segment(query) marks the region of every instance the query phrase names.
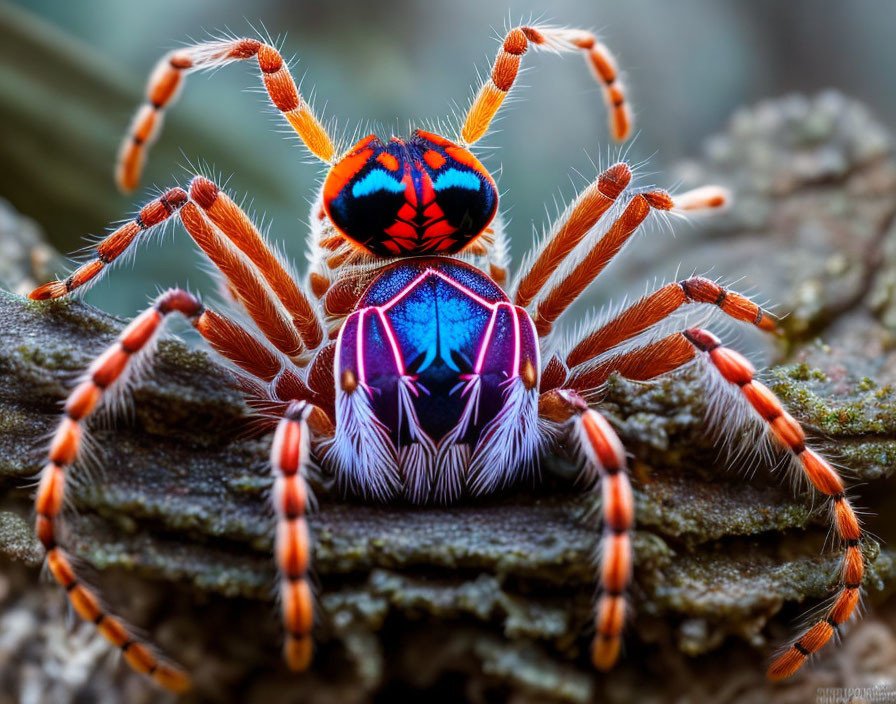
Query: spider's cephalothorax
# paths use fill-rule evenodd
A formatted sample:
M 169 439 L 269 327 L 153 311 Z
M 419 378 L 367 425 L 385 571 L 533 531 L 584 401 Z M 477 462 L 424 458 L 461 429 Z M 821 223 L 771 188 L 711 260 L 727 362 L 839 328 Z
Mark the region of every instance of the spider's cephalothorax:
M 330 170 L 324 185 L 323 195 L 326 214 L 341 233 L 373 255 L 381 257 L 458 253 L 479 236 L 494 217 L 497 207 L 497 189 L 491 176 L 469 151 L 437 135 L 417 130 L 409 141 L 393 138 L 386 145 L 373 134 L 362 140 Z
M 117 174 L 120 187 L 133 189 L 164 109 L 174 99 L 187 72 L 255 58 L 270 100 L 328 172 L 312 214 L 311 267 L 303 284 L 270 247 L 245 213 L 209 179 L 196 175 L 187 191 L 176 186 L 156 198 L 96 246 L 96 255 L 63 280 L 40 286 L 31 298 L 58 298 L 86 285 L 151 230 L 175 216 L 220 273 L 226 291 L 244 315 L 232 317 L 205 307 L 194 296 L 176 288 L 161 295 L 94 364 L 69 397 L 36 493 L 37 534 L 46 549 L 49 570 L 66 591 L 76 611 L 122 651 L 130 665 L 168 689 L 181 690 L 190 685 L 185 671 L 160 659 L 80 581 L 57 537 L 67 477 L 81 455 L 85 422 L 127 376 L 136 356 L 149 349 L 168 313 L 181 313 L 231 366 L 250 405 L 281 412 L 272 442 L 273 500 L 278 523 L 275 540 L 287 664 L 298 671 L 310 665 L 314 605 L 310 585 L 306 474 L 314 455 L 347 491 L 378 501 L 400 496 L 421 503 L 454 501 L 466 495 L 488 493 L 512 483 L 534 466 L 540 453 L 577 450 L 588 485 L 601 488 L 603 525 L 592 662 L 606 670 L 617 660 L 627 610 L 625 591 L 632 572 L 631 530 L 635 514 L 622 443 L 598 409 L 610 374 L 646 382 L 692 363 L 702 365 L 709 394 L 730 387 L 710 408 L 740 404 L 730 418 L 747 418 L 787 453 L 792 466 L 831 502 L 834 531 L 844 545 L 836 595 L 821 618 L 772 662 L 771 678 L 790 676 L 856 611 L 865 569 L 861 528 L 837 471 L 806 444 L 803 430 L 769 389 L 756 380 L 751 364 L 704 329 L 675 329 L 670 314 L 690 304 L 712 304 L 734 320 L 772 331 L 775 323 L 752 301 L 700 276 L 665 285 L 604 322 L 592 321 L 573 344 L 554 338 L 554 323 L 588 287 L 654 210 L 717 209 L 727 198 L 713 186 L 672 197 L 660 190 L 630 190 L 631 171 L 624 162 L 607 167 L 566 209 L 508 287 L 507 251 L 495 184 L 470 149 L 486 133 L 517 76 L 521 58 L 530 46 L 582 53 L 602 87 L 615 139 L 626 138 L 632 123 L 613 59 L 589 31 L 521 26 L 508 32 L 491 69 L 452 139 L 417 130 L 409 140 L 366 138 L 342 154 L 299 92 L 277 49 L 258 40 L 225 38 L 175 51 L 160 62 L 122 150 Z

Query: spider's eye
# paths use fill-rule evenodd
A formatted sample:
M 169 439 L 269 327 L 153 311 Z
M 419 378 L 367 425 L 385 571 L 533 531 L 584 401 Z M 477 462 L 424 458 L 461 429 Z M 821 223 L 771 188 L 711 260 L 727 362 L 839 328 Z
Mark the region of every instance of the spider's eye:
M 377 256 L 388 257 L 428 254 L 450 254 L 459 252 L 483 232 L 493 218 L 497 207 L 497 191 L 494 181 L 479 161 L 467 150 L 440 136 L 417 130 L 409 141 L 393 139 L 386 145 L 373 134 L 362 140 L 330 170 L 324 185 L 324 206 L 328 216 L 343 235 Z

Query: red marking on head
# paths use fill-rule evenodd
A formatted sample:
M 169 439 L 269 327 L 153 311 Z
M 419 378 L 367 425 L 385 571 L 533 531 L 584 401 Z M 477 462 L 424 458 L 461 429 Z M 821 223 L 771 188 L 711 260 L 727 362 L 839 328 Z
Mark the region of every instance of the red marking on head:
M 411 225 L 403 221 L 399 220 L 385 230 L 385 233 L 389 235 L 394 239 L 404 238 L 412 240 L 416 238 L 416 229 Z
M 434 223 L 425 230 L 424 237 L 428 239 L 437 239 L 446 237 L 456 232 L 456 228 L 452 226 L 446 221 L 442 219 Z
M 437 170 L 441 168 L 446 162 L 445 158 L 440 154 L 433 150 L 429 150 L 424 153 L 423 157 L 426 162 L 432 169 Z
M 382 152 L 377 156 L 376 160 L 386 168 L 391 171 L 397 171 L 399 167 L 398 160 L 392 155 L 386 152 Z
M 421 188 L 422 206 L 425 207 L 429 205 L 435 201 L 435 192 L 433 188 L 433 184 L 429 174 L 425 172 L 421 172 L 420 184 Z
M 423 213 L 426 217 L 434 219 L 444 217 L 444 213 L 440 207 L 437 203 L 433 203 L 426 207 Z
M 373 150 L 362 148 L 372 139 L 376 137 L 372 135 L 358 144 L 360 151 L 354 151 L 333 166 L 325 183 L 324 192 L 325 202 L 334 199 L 345 186 L 364 166 L 373 154 Z

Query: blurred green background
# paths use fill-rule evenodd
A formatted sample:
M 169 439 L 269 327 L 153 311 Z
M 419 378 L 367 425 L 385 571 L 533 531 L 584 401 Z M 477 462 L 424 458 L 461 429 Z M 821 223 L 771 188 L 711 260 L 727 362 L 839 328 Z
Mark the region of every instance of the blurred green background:
M 890 0 L 721 1 L 707 0 L 606 2 L 510 0 L 287 2 L 283 0 L 156 0 L 152 2 L 27 0 L 0 2 L 0 194 L 43 225 L 55 247 L 68 253 L 134 210 L 150 189 L 126 198 L 115 191 L 111 175 L 117 146 L 140 99 L 147 74 L 161 54 L 187 40 L 224 28 L 243 35 L 261 22 L 273 36 L 285 34 L 284 53 L 301 59 L 293 72 L 306 95 L 313 89 L 316 109 L 350 130 L 369 121 L 374 132 L 401 134 L 468 103 L 478 70 L 485 73 L 497 47 L 496 34 L 512 22 L 537 18 L 596 29 L 620 60 L 637 116 L 638 135 L 628 155 L 634 161 L 650 157 L 651 180 L 667 185 L 662 173 L 678 160 L 695 153 L 705 135 L 719 130 L 736 107 L 795 90 L 808 93 L 831 86 L 861 99 L 889 126 L 896 116 L 893 70 L 896 65 L 896 4 Z M 234 65 L 211 75 L 192 75 L 150 159 L 144 184 L 162 186 L 188 182 L 187 162 L 207 162 L 229 180 L 229 190 L 273 221 L 272 233 L 301 264 L 309 203 L 322 172 L 307 160 L 295 139 L 283 139 L 283 126 L 258 93 L 257 67 Z M 580 58 L 530 55 L 517 100 L 489 139 L 484 161 L 499 177 L 517 262 L 559 195 L 567 200 L 608 154 L 606 119 L 599 93 Z M 158 287 L 175 284 L 206 285 L 186 235 L 179 230 L 160 246 L 143 247 L 133 270 L 116 270 L 89 294 L 87 299 L 112 312 L 131 316 Z M 618 283 L 627 292 L 641 292 L 643 282 Z M 666 274 L 673 275 L 679 261 L 669 261 Z

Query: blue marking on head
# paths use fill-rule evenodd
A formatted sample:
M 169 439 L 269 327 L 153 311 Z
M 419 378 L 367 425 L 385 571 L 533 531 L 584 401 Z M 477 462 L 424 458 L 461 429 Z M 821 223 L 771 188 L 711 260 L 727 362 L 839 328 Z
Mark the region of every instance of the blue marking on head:
M 405 189 L 405 185 L 401 182 L 396 180 L 386 172 L 380 169 L 373 169 L 364 178 L 357 182 L 352 187 L 352 197 L 366 196 L 381 191 L 386 191 L 394 193 L 402 193 Z
M 438 191 L 453 187 L 476 191 L 480 189 L 482 180 L 473 173 L 469 171 L 462 171 L 455 168 L 451 168 L 441 173 L 440 173 L 433 183 L 433 188 Z

